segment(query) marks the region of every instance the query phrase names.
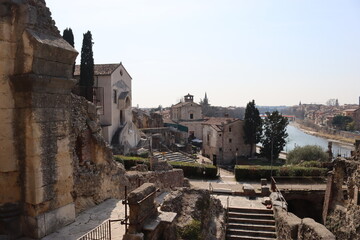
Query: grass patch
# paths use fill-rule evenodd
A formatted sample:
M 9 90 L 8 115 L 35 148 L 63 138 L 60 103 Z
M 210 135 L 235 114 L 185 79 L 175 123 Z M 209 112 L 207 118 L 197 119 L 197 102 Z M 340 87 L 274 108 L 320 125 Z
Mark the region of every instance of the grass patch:
M 201 234 L 201 222 L 197 220 L 192 220 L 189 224 L 184 226 L 180 231 L 179 229 L 179 234 L 182 239 L 191 240 L 200 240 Z

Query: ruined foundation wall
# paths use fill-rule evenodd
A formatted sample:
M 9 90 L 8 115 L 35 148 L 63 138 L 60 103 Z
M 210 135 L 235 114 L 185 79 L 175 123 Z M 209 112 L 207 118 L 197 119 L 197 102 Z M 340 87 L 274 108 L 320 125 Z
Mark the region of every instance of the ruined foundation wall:
M 183 187 L 184 183 L 184 177 L 182 169 L 175 169 L 168 171 L 157 171 L 141 172 L 131 171 L 127 172 L 126 176 L 128 177 L 130 183 L 129 185 L 128 192 L 133 190 L 140 186 L 144 183 L 154 183 L 156 187 L 163 191 L 168 191 L 177 187 Z
M 274 207 L 275 220 L 276 224 L 277 238 L 284 240 L 291 240 L 295 239 L 302 240 L 336 240 L 335 236 L 323 225 L 314 221 L 314 220 L 310 218 L 306 218 L 302 219 L 291 213 L 286 211 L 279 207 Z

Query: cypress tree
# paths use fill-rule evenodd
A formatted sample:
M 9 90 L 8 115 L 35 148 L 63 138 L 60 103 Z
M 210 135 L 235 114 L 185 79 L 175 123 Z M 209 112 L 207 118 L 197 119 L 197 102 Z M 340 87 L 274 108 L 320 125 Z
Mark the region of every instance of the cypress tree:
M 63 32 L 63 39 L 66 40 L 74 49 L 74 38 L 73 33 L 71 28 L 66 28 Z M 74 75 L 75 67 L 75 61 L 73 65 L 73 70 L 72 75 Z
M 259 110 L 256 108 L 254 99 L 252 101 L 247 104 L 245 112 L 244 124 L 243 128 L 244 132 L 244 137 L 243 135 L 244 141 L 245 143 L 250 145 L 250 152 L 249 156 L 253 157 L 253 151 L 255 144 L 259 143 L 261 139 L 262 131 L 262 122 L 261 118 L 259 114 Z
M 83 40 L 81 52 L 80 76 L 79 87 L 84 90 L 81 92 L 83 92 L 82 96 L 83 96 L 89 101 L 93 101 L 92 86 L 93 88 L 94 80 L 94 63 L 92 47 L 93 43 L 92 40 L 92 35 L 90 31 L 89 31 L 83 35 Z
M 66 28 L 63 32 L 63 39 L 67 41 L 73 48 L 74 46 L 74 38 L 73 33 L 71 28 Z

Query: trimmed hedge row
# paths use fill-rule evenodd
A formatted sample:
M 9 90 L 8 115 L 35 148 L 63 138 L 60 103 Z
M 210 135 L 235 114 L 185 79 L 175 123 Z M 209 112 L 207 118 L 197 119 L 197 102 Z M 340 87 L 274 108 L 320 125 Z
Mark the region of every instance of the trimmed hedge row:
M 323 168 L 312 167 L 290 166 L 273 166 L 272 168 L 273 176 L 287 176 L 292 177 L 315 176 L 325 176 L 328 170 L 329 169 Z M 269 179 L 271 176 L 271 166 L 264 166 L 242 165 L 236 165 L 235 170 L 235 176 L 237 181 L 242 180 L 258 180 L 261 178 L 265 178 Z
M 116 161 L 123 164 L 126 170 L 128 170 L 132 167 L 137 165 L 138 164 L 146 164 L 149 168 L 150 166 L 150 164 L 148 158 L 144 158 L 140 157 L 131 156 L 115 155 L 114 157 L 115 161 Z
M 169 162 L 173 167 L 174 168 L 179 168 L 183 170 L 184 174 L 185 177 L 194 178 L 210 178 L 212 179 L 217 177 L 217 170 L 216 166 L 215 166 L 208 164 L 191 163 L 181 162 Z

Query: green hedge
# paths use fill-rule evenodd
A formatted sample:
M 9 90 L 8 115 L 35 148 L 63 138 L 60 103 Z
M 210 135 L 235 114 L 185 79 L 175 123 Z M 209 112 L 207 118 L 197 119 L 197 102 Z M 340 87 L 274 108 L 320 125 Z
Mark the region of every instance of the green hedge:
M 174 168 L 179 168 L 183 170 L 184 174 L 185 177 L 194 178 L 216 178 L 217 176 L 217 167 L 210 164 L 188 163 L 184 162 L 169 162 L 173 167 Z
M 272 166 L 273 176 L 287 176 L 292 177 L 315 176 L 325 176 L 328 170 L 329 169 L 323 168 L 312 167 L 290 166 Z M 269 179 L 271 176 L 271 166 L 263 166 L 241 165 L 237 165 L 235 168 L 235 176 L 237 181 L 242 180 L 258 180 L 261 178 L 265 178 Z
M 123 164 L 126 170 L 128 170 L 132 167 L 137 165 L 138 164 L 145 164 L 149 167 L 150 166 L 148 158 L 144 158 L 136 156 L 131 156 L 115 155 L 114 158 L 114 160 Z

